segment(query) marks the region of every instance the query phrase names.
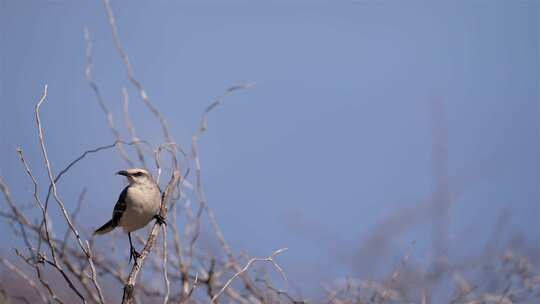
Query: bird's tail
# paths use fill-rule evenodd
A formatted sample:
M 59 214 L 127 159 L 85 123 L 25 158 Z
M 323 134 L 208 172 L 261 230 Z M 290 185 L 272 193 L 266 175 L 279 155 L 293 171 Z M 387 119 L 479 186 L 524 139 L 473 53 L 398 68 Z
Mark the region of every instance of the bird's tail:
M 94 231 L 93 235 L 101 235 L 109 232 L 116 228 L 116 225 L 114 224 L 112 219 L 110 220 L 102 226 L 96 230 Z

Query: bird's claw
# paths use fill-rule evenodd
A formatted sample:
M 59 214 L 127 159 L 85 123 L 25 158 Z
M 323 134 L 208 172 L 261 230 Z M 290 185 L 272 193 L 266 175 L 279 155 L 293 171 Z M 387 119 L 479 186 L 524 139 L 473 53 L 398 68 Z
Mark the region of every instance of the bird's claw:
M 140 253 L 136 251 L 134 247 L 131 247 L 130 249 L 129 264 L 133 258 L 135 264 L 137 264 L 137 260 L 141 257 L 141 255 Z
M 162 216 L 158 214 L 154 215 L 154 218 L 159 225 L 166 225 L 167 223 L 166 224 L 166 219 Z

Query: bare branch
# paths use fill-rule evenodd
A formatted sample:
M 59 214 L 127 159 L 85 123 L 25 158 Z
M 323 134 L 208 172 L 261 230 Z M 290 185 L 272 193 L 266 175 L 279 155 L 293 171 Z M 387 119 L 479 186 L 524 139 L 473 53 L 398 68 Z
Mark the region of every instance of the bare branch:
M 165 290 L 165 294 L 163 302 L 165 304 L 168 302 L 170 293 L 170 282 L 167 273 L 167 257 L 168 253 L 167 244 L 167 227 L 164 225 L 162 225 L 162 230 L 163 230 L 162 234 L 163 240 L 163 254 L 162 271 L 164 280 Z
M 287 282 L 287 278 L 281 267 L 275 262 L 274 257 L 287 250 L 287 248 L 282 248 L 277 250 L 269 256 L 265 258 L 254 258 L 250 259 L 246 265 L 237 272 L 230 278 L 216 295 L 211 299 L 211 303 L 215 303 L 216 301 L 230 285 L 234 280 L 236 278 L 246 272 L 253 263 L 258 262 L 265 262 L 263 261 L 270 262 L 276 268 L 282 277 L 285 282 Z
M 102 96 L 98 86 L 93 77 L 93 67 L 92 44 L 89 31 L 85 26 L 84 31 L 84 36 L 86 44 L 86 62 L 85 75 L 89 85 L 95 93 L 98 104 L 101 109 L 106 116 L 108 126 L 110 130 L 113 134 L 116 140 L 121 141 L 122 139 L 119 131 L 115 126 L 114 122 L 113 115 L 108 108 L 105 103 Z M 131 161 L 122 144 L 118 144 L 117 146 L 119 154 L 126 162 L 130 167 L 134 167 L 133 161 Z
M 124 292 L 122 300 L 122 304 L 129 303 L 134 303 L 133 295 L 134 297 L 134 288 L 137 277 L 143 266 L 146 258 L 150 253 L 155 243 L 157 237 L 159 233 L 159 225 L 156 221 L 153 226 L 145 246 L 140 256 L 134 264 L 130 273 L 127 281 L 124 286 Z M 175 170 L 172 175 L 170 180 L 162 195 L 161 205 L 159 214 L 162 218 L 166 219 L 167 215 L 167 205 L 169 198 L 170 193 L 171 193 L 181 177 L 179 170 Z
M 144 103 L 157 119 L 159 120 L 165 140 L 168 142 L 174 142 L 171 136 L 166 120 L 156 107 L 150 100 L 146 92 L 139 81 L 135 78 L 132 65 L 129 60 L 128 56 L 123 47 L 118 36 L 118 30 L 116 24 L 116 20 L 113 13 L 111 5 L 109 0 L 103 0 L 107 13 L 109 22 L 111 27 L 112 35 L 114 44 L 123 62 L 126 67 L 127 72 L 127 76 L 129 80 L 135 87 L 138 91 L 140 96 Z
M 75 221 L 77 216 L 79 213 L 81 209 L 87 189 L 85 188 L 84 187 L 79 196 L 76 208 L 75 209 L 72 214 L 72 218 L 74 222 Z M 71 233 L 70 229 L 66 229 L 63 240 L 63 243 L 60 251 L 63 256 L 67 243 L 68 239 Z
M 27 232 L 26 231 L 26 227 L 29 221 L 19 209 L 16 205 L 12 197 L 8 186 L 6 185 L 1 176 L 0 177 L 0 192 L 2 192 L 5 200 L 7 203 L 13 214 L 13 218 L 17 221 L 19 226 L 21 230 L 24 241 L 27 246 L 31 247 L 30 241 L 29 241 Z
M 98 293 L 100 301 L 101 304 L 105 304 L 105 301 L 102 290 L 97 280 L 97 274 L 96 269 L 93 262 L 89 263 L 89 264 L 91 268 L 91 274 L 90 276 L 93 284 Z M 87 250 L 89 257 L 89 261 L 92 261 L 92 253 L 91 249 L 90 244 L 87 240 L 86 242 Z
M 91 266 L 91 268 L 95 270 L 90 253 L 88 251 L 84 246 L 81 239 L 80 235 L 73 223 L 68 212 L 65 207 L 63 202 L 58 195 L 54 176 L 52 170 L 44 140 L 43 130 L 40 117 L 39 112 L 41 106 L 45 100 L 47 95 L 47 85 L 45 85 L 44 91 L 42 96 L 39 101 L 36 105 L 35 110 L 36 121 L 41 149 L 43 156 L 49 179 L 52 185 L 53 196 L 62 212 L 67 223 L 69 227 L 75 236 L 78 243 L 81 249 L 85 254 L 87 258 L 88 262 Z M 66 281 L 70 282 L 57 260 L 54 260 L 54 265 L 63 275 L 66 279 Z M 81 298 L 85 302 L 84 298 L 76 289 L 71 283 L 70 286 Z M 98 287 L 97 281 L 95 283 Z
M 43 303 L 48 303 L 47 298 L 41 291 L 37 286 L 33 280 L 21 270 L 12 264 L 6 259 L 0 256 L 0 262 L 13 272 L 15 273 L 23 279 L 36 293 L 41 299 Z
M 195 163 L 196 175 L 196 191 L 198 200 L 200 205 L 196 216 L 195 229 L 190 245 L 189 255 L 193 257 L 193 248 L 200 232 L 200 220 L 203 210 L 205 210 L 210 220 L 213 229 L 219 241 L 235 271 L 240 273 L 241 277 L 249 290 L 255 294 L 258 298 L 262 300 L 262 297 L 259 290 L 251 280 L 240 271 L 241 269 L 230 247 L 217 223 L 217 221 L 213 212 L 208 205 L 202 181 L 201 164 L 199 157 L 198 146 L 198 140 L 201 134 L 208 130 L 208 114 L 219 105 L 223 103 L 225 97 L 235 91 L 251 88 L 253 84 L 247 84 L 245 85 L 241 85 L 229 87 L 218 99 L 207 107 L 203 114 L 199 128 L 196 133 L 192 136 L 192 158 Z
M 42 263 L 38 263 L 34 261 L 36 259 L 29 259 L 25 257 L 17 250 L 15 250 L 16 254 L 24 261 L 30 266 L 33 267 L 40 282 L 46 289 L 52 299 L 61 304 L 65 303 L 56 295 L 56 294 L 53 289 L 48 282 L 44 277 L 41 270 L 39 266 Z M 32 260 L 33 262 L 32 263 L 28 260 Z

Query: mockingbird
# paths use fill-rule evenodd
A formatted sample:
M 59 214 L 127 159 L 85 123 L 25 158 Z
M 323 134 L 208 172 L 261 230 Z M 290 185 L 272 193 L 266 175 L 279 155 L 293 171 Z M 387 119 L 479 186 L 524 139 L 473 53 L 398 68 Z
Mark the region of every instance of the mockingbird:
M 134 248 L 131 237 L 131 232 L 144 227 L 154 218 L 161 224 L 165 223 L 163 218 L 157 214 L 159 210 L 161 202 L 161 192 L 159 187 L 148 172 L 143 169 L 134 168 L 126 171 L 120 171 L 116 174 L 125 176 L 129 184 L 122 191 L 112 213 L 112 219 L 96 230 L 93 235 L 101 235 L 109 232 L 113 230 L 117 227 L 122 227 L 124 231 L 128 233 L 130 245 L 130 253 L 129 262 L 133 257 L 136 264 L 140 255 Z

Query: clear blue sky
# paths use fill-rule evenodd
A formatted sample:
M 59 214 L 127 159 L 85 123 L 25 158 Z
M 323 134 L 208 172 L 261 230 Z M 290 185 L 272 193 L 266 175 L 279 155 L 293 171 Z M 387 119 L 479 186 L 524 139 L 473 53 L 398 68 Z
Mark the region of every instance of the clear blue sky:
M 438 100 L 443 106 L 447 117 L 450 188 L 455 194 L 451 208 L 450 240 L 465 248 L 448 248 L 452 252 L 486 242 L 502 209 L 512 212 L 505 238 L 520 230 L 538 246 L 540 239 L 539 2 L 535 1 L 360 1 L 144 1 L 113 1 L 120 36 L 138 77 L 157 106 L 163 111 L 177 140 L 186 147 L 205 107 L 230 85 L 248 81 L 257 83 L 254 89 L 229 96 L 225 105 L 210 115 L 210 130 L 201 141 L 203 172 L 209 200 L 228 239 L 236 249 L 263 256 L 282 246 L 290 249 L 281 259 L 294 282 L 310 279 L 316 288 L 318 279 L 360 272 L 346 262 L 387 215 L 429 199 L 433 189 L 431 100 Z M 49 97 L 42 111 L 50 157 L 56 170 L 84 150 L 114 140 L 84 76 L 85 52 L 82 27 L 88 26 L 94 43 L 95 77 L 124 134 L 120 87 L 128 86 L 131 97 L 131 110 L 140 136 L 156 144 L 161 140 L 160 129 L 125 78 L 124 67 L 114 49 L 102 1 L 0 1 L 0 171 L 20 202 L 31 203 L 31 186 L 17 158 L 14 148 L 22 146 L 44 189 L 46 183 L 34 125 L 33 108 L 45 83 L 49 84 Z M 83 209 L 84 223 L 91 228 L 98 226 L 110 212 L 123 182 L 112 174 L 125 166 L 116 153 L 106 153 L 85 160 L 60 186 L 61 195 L 72 209 L 82 187 L 88 187 L 87 203 Z M 409 242 L 417 240 L 417 259 L 431 255 L 430 221 L 423 221 L 394 241 L 392 248 L 398 256 L 407 251 Z M 10 236 L 0 233 L 0 238 L 13 242 Z M 396 262 L 395 256 L 387 256 L 388 264 Z M 346 256 L 337 263 L 336 256 Z

